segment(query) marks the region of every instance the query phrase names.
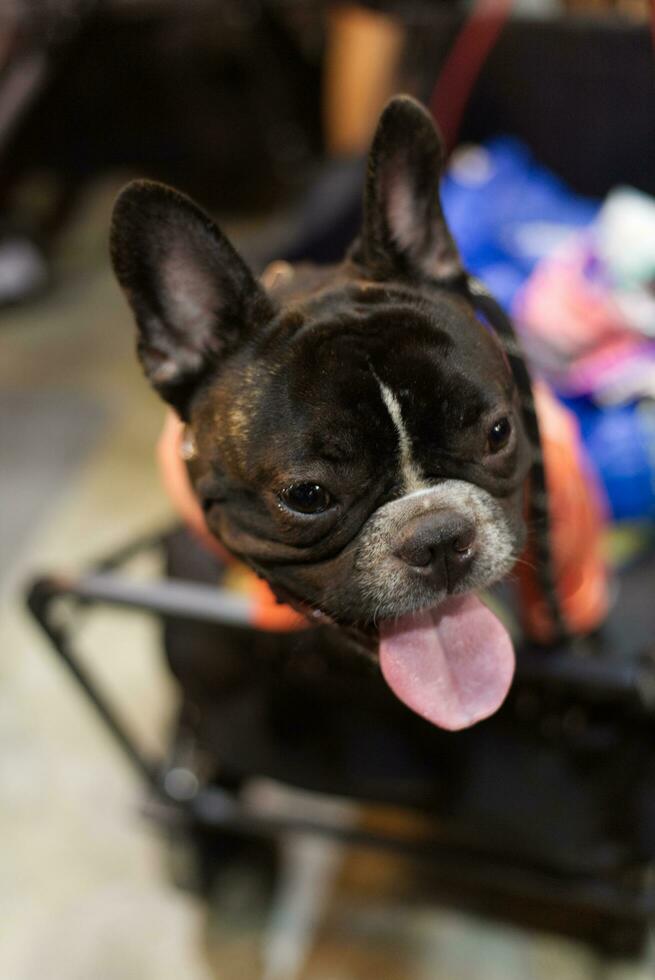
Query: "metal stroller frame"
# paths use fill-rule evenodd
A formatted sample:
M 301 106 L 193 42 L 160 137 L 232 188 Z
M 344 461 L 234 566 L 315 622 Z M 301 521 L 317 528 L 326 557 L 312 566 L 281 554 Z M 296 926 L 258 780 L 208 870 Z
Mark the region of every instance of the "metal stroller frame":
M 392 851 L 433 866 L 460 903 L 468 904 L 467 894 L 491 890 L 509 900 L 534 900 L 559 909 L 570 919 L 574 914 L 591 916 L 594 926 L 586 937 L 612 951 L 631 954 L 642 948 L 655 907 L 655 854 L 620 870 L 568 875 L 539 861 L 498 853 L 483 841 L 461 843 L 435 825 L 435 835 L 416 837 L 359 829 L 346 822 L 300 817 L 294 812 L 258 810 L 240 800 L 238 788 L 215 781 L 205 782 L 188 757 L 181 765 L 173 750 L 168 759 L 149 758 L 77 655 L 71 622 L 58 614 L 62 602 L 69 601 L 76 607 L 112 606 L 149 612 L 165 620 L 250 627 L 248 599 L 218 587 L 176 579 L 137 583 L 119 569 L 137 554 L 166 545 L 165 534 L 135 541 L 78 576 L 51 575 L 33 580 L 26 602 L 57 656 L 96 711 L 143 784 L 147 796 L 146 812 L 159 822 L 184 832 L 194 829 L 218 834 L 231 833 L 257 838 L 274 838 L 290 833 L 324 835 L 350 845 Z M 649 734 L 655 726 L 655 659 L 649 657 L 630 662 L 608 658 L 588 658 L 566 649 L 554 651 L 524 650 L 519 656 L 514 702 L 526 691 L 556 692 L 561 704 L 611 705 Z

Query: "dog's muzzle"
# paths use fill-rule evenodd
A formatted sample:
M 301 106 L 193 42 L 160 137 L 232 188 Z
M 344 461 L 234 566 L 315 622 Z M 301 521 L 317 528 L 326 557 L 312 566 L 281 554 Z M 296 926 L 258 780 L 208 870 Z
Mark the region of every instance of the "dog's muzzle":
M 447 479 L 434 486 L 416 491 L 384 505 L 373 514 L 361 532 L 355 563 L 356 585 L 373 619 L 398 616 L 440 602 L 449 594 L 459 594 L 487 587 L 511 570 L 517 551 L 515 536 L 499 503 L 486 491 L 466 481 Z

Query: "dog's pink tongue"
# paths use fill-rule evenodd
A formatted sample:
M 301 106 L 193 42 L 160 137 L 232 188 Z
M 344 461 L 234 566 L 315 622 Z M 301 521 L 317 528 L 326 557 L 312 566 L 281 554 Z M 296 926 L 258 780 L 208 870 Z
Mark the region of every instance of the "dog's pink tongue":
M 472 595 L 449 598 L 437 608 L 424 610 L 398 619 L 381 623 L 380 664 L 384 678 L 396 696 L 410 708 L 439 727 L 454 731 L 470 726 L 494 713 L 506 698 L 514 672 L 514 653 L 510 637 L 502 624 L 480 600 Z

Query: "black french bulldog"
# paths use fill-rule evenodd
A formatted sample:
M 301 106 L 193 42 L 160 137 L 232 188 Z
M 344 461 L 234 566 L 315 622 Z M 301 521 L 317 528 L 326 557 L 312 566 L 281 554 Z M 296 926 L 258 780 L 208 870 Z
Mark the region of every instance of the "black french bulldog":
M 191 446 L 190 475 L 210 529 L 232 552 L 269 580 L 279 596 L 363 636 L 379 638 L 380 665 L 388 684 L 407 705 L 442 728 L 459 729 L 490 715 L 502 704 L 512 679 L 515 658 L 507 632 L 475 594 L 509 573 L 525 544 L 524 502 L 526 478 L 535 457 L 515 381 L 500 343 L 459 287 L 466 276 L 440 207 L 438 182 L 443 160 L 441 141 L 428 113 L 410 97 L 396 97 L 382 113 L 370 154 L 362 232 L 341 265 L 284 267 L 268 289 L 258 281 L 210 218 L 186 197 L 162 185 L 138 181 L 127 186 L 115 205 L 110 248 L 116 274 L 133 308 L 139 328 L 138 355 L 152 385 L 186 423 Z

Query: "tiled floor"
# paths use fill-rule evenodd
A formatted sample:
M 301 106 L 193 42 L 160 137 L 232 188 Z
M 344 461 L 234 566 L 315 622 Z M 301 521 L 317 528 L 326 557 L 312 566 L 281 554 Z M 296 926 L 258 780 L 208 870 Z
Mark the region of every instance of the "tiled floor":
M 478 980 L 645 980 L 653 977 L 655 958 L 635 964 L 606 962 L 581 944 L 499 925 L 435 907 L 414 884 L 405 865 L 308 841 L 290 842 L 273 906 L 265 902 L 266 889 L 243 868 L 225 876 L 207 905 L 170 884 L 171 849 L 138 814 L 140 788 L 99 723 L 58 666 L 23 610 L 20 589 L 34 570 L 79 566 L 143 530 L 164 524 L 169 513 L 155 474 L 151 447 L 163 413 L 135 367 L 127 311 L 110 276 L 103 248 L 109 197 L 107 187 L 89 199 L 84 218 L 69 233 L 60 257 L 61 283 L 47 298 L 25 309 L 5 313 L 0 326 L 0 404 L 8 406 L 0 421 L 10 471 L 1 474 L 3 536 L 0 643 L 0 979 L 5 980 L 256 980 Z M 106 613 L 90 616 L 81 635 L 108 689 L 119 695 L 142 737 L 156 747 L 175 701 L 175 690 L 160 663 L 153 624 L 138 615 Z

